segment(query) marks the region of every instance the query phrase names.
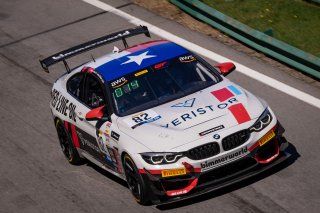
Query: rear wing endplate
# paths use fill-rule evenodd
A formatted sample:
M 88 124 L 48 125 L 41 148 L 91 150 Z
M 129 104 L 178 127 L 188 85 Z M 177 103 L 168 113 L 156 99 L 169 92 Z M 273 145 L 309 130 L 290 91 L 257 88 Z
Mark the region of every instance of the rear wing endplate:
M 129 37 L 130 37 L 141 34 L 145 34 L 145 36 L 150 37 L 150 34 L 147 27 L 145 26 L 139 26 L 139 27 L 128 29 L 110 34 L 87 42 L 76 46 L 65 50 L 50 56 L 42 60 L 40 60 L 40 63 L 42 67 L 45 72 L 49 73 L 48 69 L 50 66 L 62 61 L 63 61 L 68 73 L 70 72 L 70 69 L 66 61 L 66 59 L 85 52 L 110 43 L 120 40 L 122 40 L 125 48 L 129 47 L 125 39 Z

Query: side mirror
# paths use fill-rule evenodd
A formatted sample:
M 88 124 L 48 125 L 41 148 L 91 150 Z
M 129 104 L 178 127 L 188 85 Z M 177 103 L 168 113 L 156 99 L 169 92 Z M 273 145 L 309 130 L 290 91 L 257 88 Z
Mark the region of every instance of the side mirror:
M 218 69 L 219 68 L 221 75 L 226 76 L 228 75 L 236 69 L 236 66 L 231 62 L 224 62 L 226 63 L 222 63 L 215 65 Z
M 85 119 L 88 121 L 93 121 L 98 120 L 103 118 L 104 114 L 104 107 L 106 106 L 100 106 L 102 107 L 98 107 L 93 109 L 86 114 Z

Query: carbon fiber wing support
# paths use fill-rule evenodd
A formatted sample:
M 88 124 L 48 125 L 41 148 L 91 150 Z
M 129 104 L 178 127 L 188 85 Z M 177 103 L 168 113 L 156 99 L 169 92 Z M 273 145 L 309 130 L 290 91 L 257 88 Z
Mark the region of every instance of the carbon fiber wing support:
M 121 40 L 122 40 L 125 48 L 129 47 L 128 46 L 126 39 L 126 38 L 141 34 L 145 34 L 145 36 L 150 37 L 151 37 L 147 27 L 145 26 L 138 26 L 140 27 L 132 28 L 113 33 L 84 43 L 59 52 L 44 59 L 40 60 L 40 63 L 42 67 L 45 72 L 49 73 L 48 69 L 50 66 L 62 61 L 63 61 L 64 64 L 68 73 L 69 71 L 70 73 L 70 69 L 66 61 L 66 59 L 70 58 L 77 55 L 96 48 L 116 41 Z

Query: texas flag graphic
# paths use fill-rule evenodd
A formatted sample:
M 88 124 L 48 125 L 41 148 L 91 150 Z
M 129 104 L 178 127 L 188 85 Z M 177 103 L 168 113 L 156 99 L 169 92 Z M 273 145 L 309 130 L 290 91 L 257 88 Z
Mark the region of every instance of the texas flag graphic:
M 211 92 L 211 94 L 215 96 L 215 98 L 219 100 L 221 102 L 223 102 L 231 98 L 242 94 L 235 86 L 231 85 L 224 88 L 217 90 Z M 240 124 L 248 121 L 251 120 L 250 116 L 245 108 L 242 103 L 237 103 L 239 104 L 234 104 L 228 107 L 228 108 L 235 118 L 237 120 L 238 124 Z

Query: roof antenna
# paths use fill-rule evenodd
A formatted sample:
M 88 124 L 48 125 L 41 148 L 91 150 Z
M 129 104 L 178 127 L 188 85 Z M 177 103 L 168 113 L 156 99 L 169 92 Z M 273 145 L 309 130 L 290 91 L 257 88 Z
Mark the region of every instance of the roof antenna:
M 114 47 L 114 48 L 112 52 L 115 53 L 119 53 L 119 48 L 115 46 Z
M 92 54 L 91 55 L 92 59 L 95 63 L 96 61 Z

